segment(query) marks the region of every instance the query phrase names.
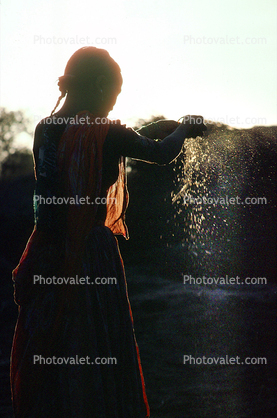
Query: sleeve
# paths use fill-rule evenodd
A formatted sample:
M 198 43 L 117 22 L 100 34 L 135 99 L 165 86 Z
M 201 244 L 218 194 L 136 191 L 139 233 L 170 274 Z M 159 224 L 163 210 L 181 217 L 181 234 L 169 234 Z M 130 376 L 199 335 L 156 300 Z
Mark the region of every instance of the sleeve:
M 141 160 L 150 163 L 155 163 L 161 165 L 169 164 L 171 162 L 178 156 L 181 151 L 184 141 L 186 137 L 185 130 L 181 124 L 172 134 L 170 134 L 162 140 L 156 139 L 151 139 L 138 133 L 131 128 L 127 128 L 123 125 L 117 125 L 115 135 L 109 135 L 112 143 L 113 152 L 119 156 L 129 157 L 137 160 Z

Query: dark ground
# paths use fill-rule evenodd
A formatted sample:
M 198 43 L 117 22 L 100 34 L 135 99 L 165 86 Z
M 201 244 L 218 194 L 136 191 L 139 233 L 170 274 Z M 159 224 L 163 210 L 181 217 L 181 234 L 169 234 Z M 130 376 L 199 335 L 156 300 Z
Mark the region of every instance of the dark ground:
M 276 378 L 277 374 L 276 330 L 277 286 L 254 289 L 212 288 L 207 289 L 200 286 L 185 286 L 180 279 L 172 283 L 172 278 L 166 279 L 143 272 L 133 267 L 127 269 L 130 296 L 134 317 L 136 333 L 141 355 L 148 397 L 153 418 L 228 418 L 273 418 L 277 416 Z M 2 303 L 1 316 L 5 318 L 1 334 L 5 339 L 1 341 L 1 352 L 0 375 L 1 393 L 0 416 L 4 418 L 12 418 L 9 388 L 9 356 L 16 314 L 11 297 L 8 294 Z M 189 354 L 195 357 L 233 356 L 248 357 L 266 357 L 268 365 L 183 365 L 183 356 Z

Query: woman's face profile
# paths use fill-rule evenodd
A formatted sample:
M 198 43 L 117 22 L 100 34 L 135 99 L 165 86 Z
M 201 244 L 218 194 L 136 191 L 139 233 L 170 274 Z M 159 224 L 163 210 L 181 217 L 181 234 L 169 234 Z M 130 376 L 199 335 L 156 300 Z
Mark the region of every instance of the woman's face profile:
M 97 79 L 95 83 L 92 87 L 91 102 L 97 100 L 99 107 L 100 112 L 105 116 L 112 110 L 117 100 L 117 98 L 121 91 L 122 79 L 120 80 L 120 84 L 117 80 L 117 82 L 109 80 L 104 76 L 100 75 Z
M 121 87 L 119 88 L 114 86 L 113 89 L 110 90 L 110 92 L 107 96 L 107 109 L 108 113 L 112 110 L 113 110 L 114 105 L 116 104 L 117 98 L 121 91 Z

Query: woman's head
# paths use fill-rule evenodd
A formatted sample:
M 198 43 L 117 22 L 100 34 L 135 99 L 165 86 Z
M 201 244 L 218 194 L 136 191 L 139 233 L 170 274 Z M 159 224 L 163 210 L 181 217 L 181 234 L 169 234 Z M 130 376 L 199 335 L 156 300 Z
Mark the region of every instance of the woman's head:
M 67 94 L 67 99 L 72 102 L 82 103 L 86 108 L 79 110 L 87 110 L 106 116 L 113 107 L 117 97 L 121 90 L 122 82 L 121 70 L 117 63 L 114 61 L 106 50 L 93 47 L 83 47 L 78 50 L 72 55 L 67 64 L 63 76 L 59 77 L 58 85 L 61 92 L 61 95 L 55 108 L 52 113 L 53 114 L 61 99 Z

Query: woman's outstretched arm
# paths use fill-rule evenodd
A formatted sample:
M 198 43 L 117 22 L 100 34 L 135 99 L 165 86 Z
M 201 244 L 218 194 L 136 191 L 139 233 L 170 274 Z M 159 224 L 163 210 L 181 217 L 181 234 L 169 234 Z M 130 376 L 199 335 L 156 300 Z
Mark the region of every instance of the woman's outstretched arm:
M 185 139 L 203 135 L 203 131 L 206 130 L 202 117 L 197 117 L 198 123 L 192 123 L 190 119 L 183 123 L 167 120 L 162 120 L 143 127 L 137 131 L 129 128 L 124 128 L 121 126 L 122 131 L 120 135 L 116 135 L 118 139 L 114 138 L 113 144 L 114 148 L 118 154 L 140 160 L 161 165 L 167 164 L 174 160 L 179 154 Z

